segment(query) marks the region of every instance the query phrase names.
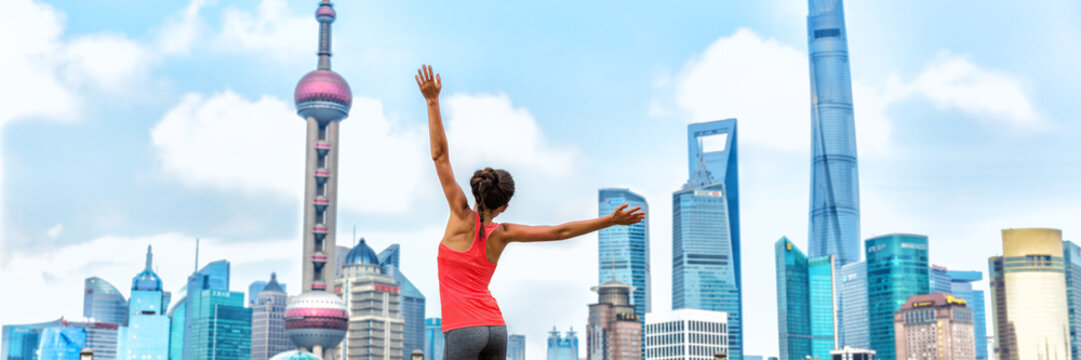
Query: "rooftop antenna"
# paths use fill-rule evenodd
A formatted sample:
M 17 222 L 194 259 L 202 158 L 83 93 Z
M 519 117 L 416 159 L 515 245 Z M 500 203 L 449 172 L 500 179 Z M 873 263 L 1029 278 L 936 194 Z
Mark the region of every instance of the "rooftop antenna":
M 198 268 L 199 244 L 199 238 L 196 239 L 195 252 L 195 261 L 194 266 L 193 273 L 198 272 Z
M 354 225 L 353 228 L 353 246 L 356 247 L 357 243 L 356 229 L 356 225 Z

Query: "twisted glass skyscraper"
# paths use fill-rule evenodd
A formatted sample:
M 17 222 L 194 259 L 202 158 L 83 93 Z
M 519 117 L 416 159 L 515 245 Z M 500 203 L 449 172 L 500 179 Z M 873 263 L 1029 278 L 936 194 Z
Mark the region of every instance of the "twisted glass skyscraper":
M 837 256 L 838 266 L 860 261 L 859 224 L 859 197 L 857 155 L 847 40 L 842 0 L 809 0 L 809 14 L 807 18 L 811 89 L 812 161 L 809 242 L 808 257 L 817 257 L 832 255 Z
M 742 360 L 740 262 L 737 144 L 736 119 L 728 119 L 689 125 L 688 132 L 690 157 L 694 159 L 690 178 L 683 188 L 673 193 L 673 234 L 672 303 L 673 309 L 695 309 L 726 312 L 728 317 L 728 359 Z

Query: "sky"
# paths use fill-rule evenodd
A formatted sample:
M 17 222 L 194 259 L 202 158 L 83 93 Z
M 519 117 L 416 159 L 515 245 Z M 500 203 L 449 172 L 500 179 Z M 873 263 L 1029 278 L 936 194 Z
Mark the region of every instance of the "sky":
M 645 196 L 650 205 L 653 310 L 668 310 L 671 303 L 671 194 L 686 181 L 686 124 L 735 117 L 739 123 L 745 354 L 777 355 L 775 278 L 772 243 L 785 235 L 806 251 L 810 150 L 809 83 L 805 1 L 546 2 L 337 2 L 333 68 L 347 79 L 355 96 L 351 115 L 342 124 L 338 244 L 352 245 L 353 229 L 378 251 L 394 243 L 402 244 L 402 271 L 428 297 L 427 315 L 439 316 L 435 255 L 447 211 L 428 154 L 425 106 L 412 76 L 420 64 L 432 64 L 443 80 L 443 106 L 452 162 L 463 185 L 474 168 L 488 166 L 510 170 L 518 192 L 500 221 L 541 225 L 597 216 L 597 188 L 626 187 Z M 231 261 L 234 292 L 275 272 L 287 284 L 299 284 L 303 125 L 290 99 L 297 80 L 316 65 L 315 1 L 255 0 L 195 0 L 162 2 L 6 0 L 0 3 L 0 194 L 0 314 L 0 325 L 80 317 L 82 279 L 98 275 L 127 293 L 131 277 L 141 271 L 147 244 L 154 247 L 156 269 L 168 290 L 177 291 L 194 267 L 194 239 L 201 238 L 199 265 L 222 258 Z M 858 136 L 863 237 L 900 232 L 928 235 L 932 262 L 953 269 L 986 271 L 986 259 L 1001 252 L 1001 229 L 1043 226 L 1062 229 L 1066 240 L 1081 232 L 1081 124 L 1076 96 L 1081 87 L 1081 4 L 1066 0 L 1038 2 L 849 2 L 845 4 Z M 526 334 L 528 359 L 543 359 L 547 330 L 585 329 L 588 304 L 596 301 L 597 239 L 594 234 L 563 242 L 510 245 L 491 284 L 512 333 Z

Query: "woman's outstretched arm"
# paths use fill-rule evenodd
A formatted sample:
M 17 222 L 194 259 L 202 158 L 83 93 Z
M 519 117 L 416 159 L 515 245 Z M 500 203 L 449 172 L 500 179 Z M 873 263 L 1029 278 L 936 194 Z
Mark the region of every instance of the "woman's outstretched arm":
M 468 202 L 463 191 L 456 181 L 449 159 L 447 141 L 441 118 L 439 103 L 439 96 L 441 89 L 441 77 L 433 72 L 431 66 L 422 66 L 415 77 L 421 92 L 426 101 L 429 121 L 430 146 L 432 159 L 435 165 L 437 174 L 451 211 L 451 216 L 462 217 L 467 216 L 470 210 Z
M 627 210 L 628 204 L 625 203 L 617 208 L 612 214 L 606 216 L 593 219 L 571 222 L 555 226 L 532 226 L 512 224 L 504 224 L 504 232 L 501 237 L 507 242 L 529 242 L 565 240 L 616 225 L 629 225 L 637 223 L 643 220 L 646 214 L 642 211 L 640 206 Z

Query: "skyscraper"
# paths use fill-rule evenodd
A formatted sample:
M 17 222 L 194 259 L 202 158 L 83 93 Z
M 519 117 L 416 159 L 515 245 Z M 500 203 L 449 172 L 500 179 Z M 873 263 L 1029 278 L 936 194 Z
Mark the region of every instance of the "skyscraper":
M 341 347 L 343 360 L 403 360 L 404 320 L 401 316 L 401 291 L 393 277 L 383 273 L 379 258 L 373 250 L 362 239 L 347 255 L 342 277 L 335 285 L 335 292 L 340 294 L 348 306 L 348 332 Z
M 507 360 L 526 360 L 526 340 L 525 335 L 517 334 L 510 334 L 508 337 L 508 341 Z
M 591 289 L 598 293 L 598 302 L 589 306 L 589 317 L 587 327 L 587 360 L 642 360 L 642 324 L 630 299 L 635 288 L 616 280 L 610 280 Z
M 708 360 L 715 359 L 715 354 L 728 354 L 727 344 L 729 344 L 727 330 L 726 313 L 693 309 L 683 309 L 667 312 L 656 312 L 647 314 L 645 331 L 646 335 L 646 345 L 643 358 L 647 360 L 669 360 L 674 359 L 697 360 Z
M 258 298 L 259 293 L 268 285 L 267 281 L 256 280 L 251 283 L 248 288 L 248 302 L 249 306 L 254 306 Z M 278 282 L 278 287 L 282 293 L 287 293 L 287 287 L 285 283 Z
M 929 271 L 930 287 L 930 293 L 951 293 L 951 286 L 952 288 L 951 280 L 946 267 L 938 265 L 932 265 Z
M 894 315 L 894 325 L 896 358 L 901 359 L 968 360 L 975 359 L 974 316 L 971 310 L 966 307 L 966 301 L 946 293 L 933 293 L 913 296 Z
M 695 309 L 727 312 L 729 359 L 742 360 L 740 265 L 739 239 L 737 142 L 736 119 L 724 120 L 690 125 L 688 129 L 690 158 L 697 158 L 690 178 L 683 188 L 673 193 L 673 299 L 673 309 Z
M 929 293 L 928 240 L 926 236 L 905 234 L 891 234 L 867 239 L 865 244 L 867 270 L 869 334 L 870 347 L 876 351 L 878 360 L 895 360 L 894 313 L 899 310 L 911 296 Z
M 287 294 L 277 281 L 276 274 L 272 272 L 270 280 L 264 287 L 259 290 L 253 306 L 252 321 L 251 360 L 265 360 L 285 351 L 293 350 L 293 346 L 286 335 L 284 326 L 287 301 Z
M 1027 229 L 1008 229 L 1002 231 L 1003 255 L 989 258 L 989 277 L 992 297 L 996 353 L 999 360 L 1055 359 L 1071 359 L 1071 355 L 1065 268 L 1061 230 L 1031 228 Z
M 808 356 L 820 358 L 829 358 L 829 352 L 835 348 L 837 322 L 834 316 L 836 293 L 834 269 L 834 261 L 832 256 L 809 259 L 787 238 L 783 238 L 775 243 L 776 271 L 777 281 L 778 327 L 780 358 L 786 360 L 801 360 Z
M 86 346 L 86 340 L 87 334 L 83 328 L 63 327 L 51 327 L 47 328 L 42 332 L 38 350 L 39 360 L 80 360 L 80 350 Z
M 0 344 L 0 360 L 38 360 L 37 351 L 40 344 L 41 335 L 46 328 L 52 327 L 61 326 L 63 318 L 52 321 L 32 324 L 11 324 L 2 326 L 2 332 Z
M 117 358 L 121 360 L 169 360 L 170 318 L 165 314 L 168 298 L 163 291 L 162 281 L 152 269 L 152 252 L 148 245 L 144 270 L 135 276 L 132 281 L 131 294 L 127 325 L 119 328 L 118 340 L 119 344 Z
M 425 360 L 443 360 L 444 356 L 444 350 L 445 340 L 441 325 L 441 318 L 427 318 L 425 321 L 425 343 L 424 348 Z M 510 351 L 508 348 L 508 357 L 510 357 Z
M 319 24 L 318 68 L 304 75 L 295 87 L 294 98 L 298 115 L 306 121 L 306 127 L 304 208 L 301 294 L 288 301 L 285 328 L 290 339 L 301 351 L 309 351 L 325 359 L 332 360 L 335 348 L 345 336 L 348 320 L 346 306 L 338 296 L 326 291 L 335 274 L 337 257 L 335 251 L 337 194 L 339 178 L 338 163 L 340 122 L 348 116 L 352 100 L 351 91 L 345 79 L 331 69 L 331 24 L 336 20 L 336 13 L 330 0 L 322 0 L 314 14 Z
M 1072 360 L 1081 360 L 1081 247 L 1070 241 L 1064 241 L 1064 247 L 1063 251 L 1065 268 L 1069 321 L 1070 344 L 1072 356 Z
M 959 298 L 965 300 L 967 304 L 967 308 L 971 309 L 973 313 L 975 338 L 975 360 L 988 360 L 986 326 L 985 303 L 984 292 L 981 290 L 973 290 L 972 283 L 982 280 L 982 272 L 978 271 L 960 271 L 948 270 L 947 273 L 950 278 L 951 286 L 950 293 Z
M 98 322 L 117 324 L 121 324 L 125 323 L 128 311 L 127 302 L 122 294 L 115 287 L 105 280 L 98 277 L 88 277 L 84 283 L 84 297 L 83 316 Z
M 189 288 L 188 296 L 192 301 L 188 302 L 186 326 L 190 329 L 188 338 L 185 344 L 185 360 L 243 360 L 250 359 L 251 341 L 251 321 L 252 309 L 245 307 L 245 292 L 214 290 L 205 290 L 193 291 Z
M 837 255 L 838 266 L 860 261 L 860 225 L 857 151 L 846 31 L 842 0 L 809 0 L 809 12 L 807 20 L 809 59 L 810 64 L 812 148 L 809 257 Z M 884 358 L 880 350 L 878 358 Z
M 867 291 L 868 291 L 866 262 L 861 261 L 841 266 L 841 306 L 843 315 L 840 320 L 843 330 L 838 332 L 844 337 L 840 341 L 839 348 L 846 346 L 859 349 L 870 349 L 868 307 Z
M 572 327 L 563 337 L 557 329 L 554 327 L 549 333 L 547 348 L 547 360 L 578 360 L 578 338 Z
M 402 359 L 409 359 L 413 350 L 424 350 L 424 321 L 426 300 L 424 295 L 411 283 L 401 270 L 400 263 L 401 249 L 398 244 L 392 244 L 378 254 L 379 262 L 384 274 L 393 277 L 400 291 L 401 305 L 401 314 L 404 321 L 403 328 L 404 334 L 402 344 Z
M 632 225 L 618 225 L 603 229 L 598 232 L 598 283 L 604 283 L 613 279 L 634 287 L 635 291 L 631 296 L 631 302 L 640 319 L 644 321 L 644 315 L 651 310 L 650 286 L 651 278 L 650 261 L 649 218 Z M 598 190 L 598 210 L 599 216 L 609 215 L 619 206 L 626 202 L 630 209 L 640 205 L 648 214 L 648 204 L 644 197 L 625 189 L 606 188 Z

